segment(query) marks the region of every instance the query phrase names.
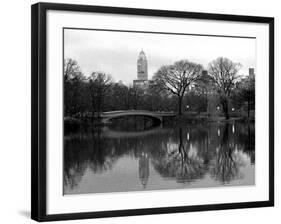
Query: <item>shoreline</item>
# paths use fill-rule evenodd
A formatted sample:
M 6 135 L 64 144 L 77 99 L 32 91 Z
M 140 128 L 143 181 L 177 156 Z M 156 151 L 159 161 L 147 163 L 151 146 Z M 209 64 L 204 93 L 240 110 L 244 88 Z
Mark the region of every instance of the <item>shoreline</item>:
M 172 123 L 176 124 L 180 122 L 181 123 L 208 123 L 219 122 L 225 123 L 238 121 L 239 122 L 247 122 L 251 123 L 255 121 L 254 117 L 250 117 L 240 116 L 231 117 L 228 119 L 222 116 L 214 116 L 194 115 L 192 116 L 184 114 L 182 115 L 178 115 L 174 117 L 167 120 L 163 121 L 163 123 Z M 67 116 L 68 117 L 64 117 L 64 124 L 67 125 L 80 125 L 92 123 L 95 125 L 100 126 L 104 126 L 106 125 L 99 120 L 101 119 L 95 118 L 93 119 L 89 117 L 84 117 L 80 118 Z

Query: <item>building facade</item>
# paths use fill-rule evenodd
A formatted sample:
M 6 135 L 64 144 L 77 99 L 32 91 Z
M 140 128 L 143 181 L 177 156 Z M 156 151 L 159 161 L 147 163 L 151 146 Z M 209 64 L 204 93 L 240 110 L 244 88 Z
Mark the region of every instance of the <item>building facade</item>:
M 255 75 L 254 68 L 249 68 L 249 75 L 250 79 L 256 78 L 255 77 Z
M 149 83 L 148 76 L 148 64 L 146 56 L 143 50 L 140 51 L 137 61 L 137 79 L 132 81 L 134 86 L 142 88 L 146 88 L 147 87 Z
M 146 56 L 143 50 L 139 53 L 139 55 L 137 61 L 137 79 L 140 80 L 148 80 L 148 68 Z

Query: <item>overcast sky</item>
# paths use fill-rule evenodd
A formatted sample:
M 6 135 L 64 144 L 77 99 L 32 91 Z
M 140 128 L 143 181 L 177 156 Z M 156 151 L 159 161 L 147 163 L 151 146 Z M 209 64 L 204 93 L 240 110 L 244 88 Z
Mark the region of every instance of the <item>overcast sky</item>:
M 123 32 L 100 31 L 92 30 L 76 30 L 66 29 L 64 34 L 65 40 L 64 57 L 75 59 L 78 63 L 83 73 L 87 76 L 93 71 L 101 71 L 111 74 L 112 78 L 117 82 L 121 80 L 126 84 L 130 84 L 133 80 L 137 78 L 137 60 L 139 52 L 143 49 L 146 55 L 148 62 L 148 75 L 149 80 L 157 70 L 163 65 L 167 65 L 172 64 L 176 61 L 183 59 L 202 64 L 206 69 L 209 62 L 221 56 L 227 57 L 235 62 L 240 62 L 243 66 L 239 74 L 248 75 L 248 67 L 256 68 L 256 44 L 255 39 L 222 37 L 200 36 L 183 35 L 139 33 Z

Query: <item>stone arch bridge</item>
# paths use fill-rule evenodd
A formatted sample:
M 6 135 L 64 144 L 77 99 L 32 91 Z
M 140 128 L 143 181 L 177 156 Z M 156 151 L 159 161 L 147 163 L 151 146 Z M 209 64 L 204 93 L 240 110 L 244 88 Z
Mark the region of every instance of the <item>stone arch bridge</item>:
M 109 123 L 111 119 L 122 117 L 131 116 L 145 116 L 153 118 L 158 120 L 162 123 L 165 117 L 173 117 L 177 115 L 173 112 L 167 112 L 155 111 L 137 110 L 121 110 L 119 111 L 115 111 L 103 112 L 101 115 L 101 119 L 102 123 Z

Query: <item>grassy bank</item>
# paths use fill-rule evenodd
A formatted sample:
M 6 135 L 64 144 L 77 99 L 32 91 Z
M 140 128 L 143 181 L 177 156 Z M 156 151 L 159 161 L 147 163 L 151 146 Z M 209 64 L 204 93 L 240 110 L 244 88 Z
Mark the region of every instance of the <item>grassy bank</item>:
M 174 121 L 184 123 L 191 123 L 210 122 L 231 122 L 235 121 L 248 122 L 253 122 L 255 121 L 254 112 L 251 113 L 251 116 L 247 117 L 246 114 L 238 113 L 230 113 L 230 117 L 231 118 L 227 119 L 222 115 L 224 114 L 218 114 L 220 113 L 210 116 L 212 115 L 210 115 L 206 113 L 186 112 L 181 115 L 177 115 L 174 119 Z

